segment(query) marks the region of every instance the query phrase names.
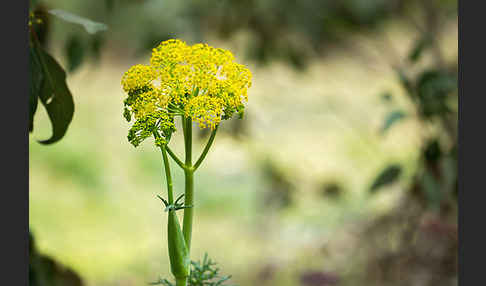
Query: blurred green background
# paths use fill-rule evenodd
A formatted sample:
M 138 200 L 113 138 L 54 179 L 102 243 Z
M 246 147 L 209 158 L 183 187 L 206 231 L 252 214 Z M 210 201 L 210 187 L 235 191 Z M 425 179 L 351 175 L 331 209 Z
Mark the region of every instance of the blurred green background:
M 122 116 L 124 94 L 120 85 L 122 75 L 131 65 L 149 62 L 151 48 L 167 38 L 178 37 L 190 43 L 203 42 L 233 51 L 238 62 L 248 65 L 253 74 L 253 85 L 249 90 L 249 100 L 243 120 L 233 119 L 224 123 L 206 160 L 195 178 L 196 204 L 191 259 L 202 259 L 205 252 L 218 262 L 223 274 L 233 274 L 232 284 L 250 285 L 457 285 L 455 220 L 457 203 L 453 196 L 457 157 L 444 155 L 439 168 L 441 186 L 425 183 L 425 196 L 416 196 L 418 183 L 428 175 L 427 142 L 436 137 L 443 155 L 454 149 L 456 142 L 443 127 L 457 128 L 457 92 L 447 93 L 448 114 L 423 115 L 424 105 L 410 97 L 396 70 L 403 68 L 411 79 L 428 67 L 457 74 L 457 1 L 407 1 L 361 0 L 333 1 L 134 1 L 59 1 L 37 1 L 39 11 L 61 9 L 108 25 L 108 30 L 93 35 L 85 32 L 82 27 L 53 18 L 46 19 L 46 49 L 68 70 L 67 81 L 75 103 L 74 118 L 64 138 L 53 145 L 43 146 L 36 141 L 50 137 L 51 125 L 44 109 L 39 107 L 34 119 L 35 128 L 29 139 L 29 225 L 39 251 L 78 273 L 85 285 L 142 285 L 170 275 L 165 234 L 166 216 L 156 195 L 165 193 L 161 154 L 148 142 L 135 149 L 126 140 L 129 125 Z M 194 125 L 196 135 L 195 154 L 199 154 L 209 135 Z M 182 192 L 184 178 L 174 164 L 175 191 Z M 179 133 L 170 143 L 178 155 L 183 153 L 182 139 Z M 391 167 L 382 186 L 371 187 L 381 172 Z M 434 41 L 423 51 L 416 49 L 424 38 Z M 413 51 L 420 54 L 420 60 L 413 60 Z

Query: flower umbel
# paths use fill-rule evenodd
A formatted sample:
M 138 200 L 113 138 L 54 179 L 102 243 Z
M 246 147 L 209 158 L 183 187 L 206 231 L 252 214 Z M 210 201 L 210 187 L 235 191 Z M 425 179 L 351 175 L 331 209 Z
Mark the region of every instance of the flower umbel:
M 132 117 L 136 120 L 129 132 L 129 141 L 135 146 L 155 132 L 161 132 L 163 137 L 169 141 L 171 133 L 175 131 L 174 116 L 184 116 L 199 124 L 199 128 L 209 128 L 213 131 L 221 121 L 232 117 L 235 112 L 243 115 L 244 103 L 248 99 L 247 90 L 251 85 L 251 72 L 243 65 L 234 62 L 234 55 L 229 51 L 212 47 L 206 44 L 197 44 L 190 46 L 178 39 L 171 39 L 161 43 L 158 47 L 153 49 L 149 65 L 134 65 L 124 75 L 122 79 L 122 87 L 128 95 L 124 102 L 125 106 L 124 115 L 127 121 L 131 121 Z

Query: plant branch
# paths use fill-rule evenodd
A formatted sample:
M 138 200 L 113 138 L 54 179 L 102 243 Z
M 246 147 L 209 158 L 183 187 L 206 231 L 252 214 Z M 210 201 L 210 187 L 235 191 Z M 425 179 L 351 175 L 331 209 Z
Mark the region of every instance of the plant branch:
M 181 168 L 186 169 L 186 166 L 184 164 L 170 148 L 167 144 L 166 148 L 167 152 L 171 157 Z
M 168 197 L 168 201 L 169 205 L 174 203 L 173 194 L 173 187 L 170 169 L 169 161 L 168 161 L 166 145 L 161 145 L 160 148 L 162 154 L 164 165 L 165 173 L 167 184 Z M 156 139 L 160 137 L 160 136 L 157 131 L 154 131 L 153 134 Z
M 214 130 L 213 130 L 207 143 L 204 149 L 199 158 L 196 162 L 193 167 L 194 171 L 198 168 L 205 158 L 213 142 L 217 132 L 219 125 L 217 125 Z
M 172 180 L 171 176 L 169 163 L 167 155 L 166 148 L 163 146 L 161 146 L 161 149 L 164 163 L 164 167 L 166 176 L 168 193 L 168 200 L 169 204 L 173 204 L 173 195 Z

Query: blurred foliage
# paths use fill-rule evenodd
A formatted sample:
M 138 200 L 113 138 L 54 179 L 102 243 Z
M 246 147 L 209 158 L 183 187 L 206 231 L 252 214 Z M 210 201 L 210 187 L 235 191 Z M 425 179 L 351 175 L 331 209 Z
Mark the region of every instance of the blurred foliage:
M 262 207 L 268 208 L 283 209 L 290 206 L 292 203 L 292 194 L 295 190 L 295 187 L 289 179 L 285 171 L 280 168 L 278 164 L 269 159 L 262 162 L 262 169 L 264 178 L 268 185 L 265 190 L 265 193 L 263 194 Z
M 402 171 L 402 167 L 400 165 L 396 164 L 392 164 L 388 166 L 378 174 L 376 178 L 372 184 L 370 188 L 370 192 L 375 192 L 382 187 L 394 183 L 399 177 Z
M 418 285 L 457 285 L 457 225 L 446 218 L 425 213 L 414 201 L 406 201 L 392 212 L 379 218 L 369 225 L 361 235 L 365 237 L 367 242 L 365 247 L 367 255 L 365 262 L 366 267 L 363 279 L 372 285 Z
M 412 285 L 421 276 L 422 285 L 455 285 L 457 277 L 457 199 L 457 117 L 457 79 L 457 61 L 447 64 L 441 52 L 437 39 L 441 32 L 441 24 L 448 13 L 440 5 L 446 1 L 425 1 L 419 4 L 423 7 L 421 17 L 413 19 L 422 35 L 416 41 L 408 55 L 407 61 L 395 68 L 399 79 L 407 95 L 414 105 L 416 111 L 415 116 L 424 132 L 424 138 L 418 163 L 418 167 L 411 184 L 401 204 L 396 210 L 385 215 L 370 225 L 363 234 L 371 243 L 369 251 L 374 254 L 367 258 L 368 267 L 365 279 L 374 285 Z M 376 178 L 373 186 L 381 185 L 377 182 L 390 182 L 399 175 L 400 165 L 390 165 Z M 395 111 L 391 111 L 385 119 L 384 129 L 390 129 L 394 122 L 413 117 L 401 115 Z M 397 238 L 392 246 L 383 243 L 383 236 L 392 235 Z M 433 60 L 421 65 L 426 54 L 430 56 Z M 411 274 L 401 275 L 402 269 L 406 269 Z
M 393 110 L 387 114 L 385 121 L 381 130 L 381 133 L 384 133 L 389 129 L 395 124 L 406 117 L 406 113 L 402 110 Z
M 76 35 L 72 35 L 70 39 L 67 41 L 65 49 L 66 51 L 66 55 L 68 59 L 68 71 L 71 72 L 78 68 L 81 64 L 83 62 L 84 54 L 84 50 L 83 43 L 80 38 Z
M 440 70 L 432 69 L 423 72 L 418 78 L 416 86 L 416 93 L 418 97 L 419 109 L 420 114 L 424 117 L 442 116 L 451 112 L 447 104 L 447 99 L 449 95 L 457 89 L 457 80 L 456 75 L 450 74 L 449 72 Z
M 66 74 L 62 66 L 51 56 L 47 50 L 47 38 L 50 33 L 51 21 L 51 15 L 59 18 L 70 23 L 82 25 L 88 33 L 93 34 L 107 29 L 107 26 L 59 9 L 50 10 L 42 3 L 35 1 L 31 1 L 29 9 L 29 64 L 30 68 L 29 81 L 30 88 L 29 101 L 29 132 L 33 132 L 34 126 L 33 122 L 39 99 L 47 112 L 52 125 L 52 134 L 50 138 L 39 142 L 43 144 L 51 144 L 60 140 L 65 134 L 72 120 L 74 112 L 74 102 L 70 91 L 66 82 Z M 73 71 L 80 66 L 84 58 L 84 52 L 83 41 L 74 33 L 70 38 L 66 45 L 66 51 L 69 62 L 68 65 L 68 70 Z M 99 45 L 95 48 L 99 49 Z
M 249 0 L 245 1 L 210 1 L 210 6 L 205 2 L 194 1 L 196 5 L 188 5 L 192 8 L 188 13 L 197 17 L 197 21 L 209 30 L 227 39 L 240 31 L 250 31 L 252 40 L 248 42 L 248 56 L 262 63 L 266 63 L 273 59 L 283 59 L 297 68 L 303 68 L 313 53 L 319 52 L 328 46 L 342 39 L 345 34 L 359 29 L 372 28 L 389 15 L 398 1 L 369 0 L 365 1 L 355 0 L 337 1 L 258 1 Z
M 62 265 L 51 257 L 39 253 L 32 233 L 29 230 L 29 286 L 80 286 L 84 285 L 81 277 L 72 270 Z
M 448 66 L 441 54 L 437 40 L 441 32 L 441 25 L 449 15 L 449 10 L 444 8 L 443 5 L 451 5 L 453 1 L 426 1 L 413 3 L 423 8 L 420 18 L 409 16 L 421 35 L 416 41 L 408 54 L 407 61 L 395 67 L 399 79 L 407 95 L 415 106 L 418 119 L 423 128 L 432 124 L 437 127 L 437 134 L 428 134 L 423 147 L 415 186 L 411 188 L 416 196 L 418 191 L 437 204 L 438 192 L 452 193 L 447 189 L 442 189 L 440 181 L 445 178 L 454 180 L 455 173 L 451 165 L 458 161 L 455 151 L 457 144 L 457 105 L 453 104 L 457 101 L 457 60 Z M 382 130 L 382 134 L 397 122 L 412 117 L 399 110 L 392 110 L 386 116 Z M 391 180 L 398 175 L 399 165 L 390 165 L 377 176 L 375 182 Z M 417 67 L 426 54 L 432 55 L 433 62 Z M 392 97 L 390 93 L 385 93 L 388 103 Z M 448 182 L 447 186 L 454 187 L 454 183 Z M 448 151 L 441 150 L 446 144 Z
M 344 189 L 342 185 L 337 181 L 331 180 L 333 181 L 326 181 L 322 186 L 322 193 L 324 197 L 336 200 L 342 197 L 344 193 Z
M 333 273 L 328 273 L 320 271 L 311 271 L 303 273 L 300 277 L 300 280 L 303 286 L 325 286 L 338 285 L 339 281 L 339 279 L 337 275 Z
M 430 35 L 425 35 L 425 36 L 417 41 L 416 42 L 414 47 L 410 52 L 408 58 L 412 63 L 414 63 L 418 61 L 421 56 L 423 51 L 428 47 L 431 45 L 432 41 L 429 36 Z
M 391 0 L 291 1 L 267 0 L 263 1 L 249 0 L 236 1 L 222 0 L 196 1 L 118 0 L 97 1 L 90 0 L 80 4 L 66 4 L 82 14 L 89 13 L 112 27 L 112 39 L 121 49 L 134 48 L 138 55 L 144 55 L 161 41 L 171 38 L 182 38 L 190 42 L 198 42 L 209 37 L 215 37 L 232 41 L 245 34 L 246 41 L 238 43 L 245 49 L 248 58 L 262 64 L 277 60 L 283 61 L 298 69 L 304 69 L 310 60 L 318 56 L 325 55 L 330 50 L 347 44 L 348 35 L 379 30 L 387 20 L 412 14 L 417 14 L 417 6 L 421 9 L 421 1 Z M 429 4 L 450 16 L 456 15 L 456 2 L 445 0 L 429 0 Z M 416 61 L 429 42 L 429 36 L 423 38 L 411 52 L 409 56 Z M 51 0 L 47 2 L 59 5 L 60 1 Z

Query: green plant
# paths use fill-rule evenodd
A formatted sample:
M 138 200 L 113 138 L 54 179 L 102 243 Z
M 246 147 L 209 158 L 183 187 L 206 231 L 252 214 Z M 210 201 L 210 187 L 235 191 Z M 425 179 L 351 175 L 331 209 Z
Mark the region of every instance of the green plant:
M 171 39 L 163 42 L 153 50 L 149 65 L 134 65 L 122 77 L 122 86 L 128 96 L 124 101 L 124 116 L 127 121 L 134 121 L 128 133 L 128 140 L 136 147 L 147 138 L 154 137 L 155 145 L 161 149 L 167 184 L 167 200 L 160 197 L 169 216 L 167 229 L 168 235 L 168 246 L 171 271 L 175 278 L 177 286 L 187 285 L 190 274 L 190 254 L 194 209 L 194 174 L 202 164 L 215 138 L 220 122 L 229 119 L 236 113 L 242 118 L 244 109 L 244 103 L 247 99 L 247 90 L 251 85 L 251 72 L 244 66 L 235 62 L 231 52 L 202 44 L 188 45 L 183 41 Z M 208 141 L 196 163 L 192 161 L 192 122 L 197 122 L 201 129 L 208 128 L 212 131 Z M 170 167 L 167 153 L 185 173 L 185 190 L 175 201 Z M 185 161 L 180 160 L 168 145 L 173 134 L 176 130 L 175 120 L 180 117 L 182 126 L 185 150 Z M 175 212 L 184 208 L 183 226 L 182 231 Z M 184 203 L 179 202 L 184 196 Z

